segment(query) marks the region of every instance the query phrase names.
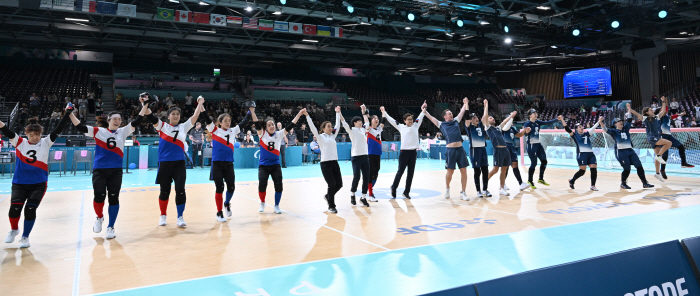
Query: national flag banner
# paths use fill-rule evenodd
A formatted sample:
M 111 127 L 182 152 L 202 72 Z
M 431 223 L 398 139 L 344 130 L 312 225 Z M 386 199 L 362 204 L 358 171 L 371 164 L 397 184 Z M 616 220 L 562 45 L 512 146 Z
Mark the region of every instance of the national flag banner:
M 174 16 L 175 12 L 174 9 L 158 8 L 157 7 L 156 19 L 167 20 L 174 20 Z
M 124 16 L 132 17 L 136 17 L 136 10 L 137 6 L 135 5 L 126 4 L 118 3 L 117 15 Z
M 215 14 L 211 14 L 210 17 L 210 25 L 222 26 L 226 26 L 226 17 L 225 15 Z
M 344 37 L 343 34 L 343 28 L 339 27 L 332 27 L 331 30 L 331 36 L 336 37 Z
M 190 11 L 176 10 L 174 20 L 180 22 L 191 22 L 192 20 L 192 12 Z
M 53 8 L 56 9 L 65 10 L 69 10 L 74 11 L 75 9 L 75 5 L 74 0 L 53 0 Z
M 97 2 L 96 9 L 96 13 L 107 14 L 116 15 L 116 12 L 118 7 L 117 3 L 103 2 Z
M 94 0 L 76 0 L 75 3 L 75 11 L 90 12 L 96 12 L 96 1 Z
M 257 29 L 258 25 L 258 20 L 255 18 L 250 18 L 244 17 L 243 20 L 243 28 L 246 28 Z
M 260 30 L 269 31 L 273 31 L 274 26 L 274 22 L 271 20 L 259 20 L 258 29 Z
M 192 14 L 193 21 L 194 23 L 209 24 L 210 22 L 210 16 L 208 13 L 204 13 L 194 12 Z
M 314 25 L 304 24 L 303 27 L 303 34 L 312 35 L 316 35 L 317 31 L 316 26 Z
M 328 26 L 319 26 L 321 25 L 317 26 L 317 35 L 322 36 L 330 36 L 330 27 Z
M 242 25 L 243 19 L 242 17 L 232 16 L 227 16 L 227 26 L 238 26 Z
M 283 32 L 288 32 L 289 30 L 289 26 L 288 22 L 276 21 L 274 21 L 274 31 Z
M 290 22 L 289 25 L 289 29 L 288 29 L 290 33 L 301 34 L 302 34 L 303 30 L 303 24 L 299 23 L 294 23 Z
M 41 0 L 40 4 L 40 8 L 52 8 L 53 6 L 53 1 L 51 0 Z

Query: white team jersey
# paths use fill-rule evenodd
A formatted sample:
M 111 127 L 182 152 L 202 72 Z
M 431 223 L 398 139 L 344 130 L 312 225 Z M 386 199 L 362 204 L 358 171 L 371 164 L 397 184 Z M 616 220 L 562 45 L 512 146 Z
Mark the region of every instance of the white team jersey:
M 185 152 L 187 133 L 193 126 L 192 122 L 188 119 L 184 123 L 174 126 L 159 120 L 156 129 L 159 133 L 160 137 L 159 148 L 159 162 L 164 161 L 178 161 L 185 160 Z
M 284 140 L 285 134 L 284 130 L 276 131 L 272 134 L 270 134 L 266 131 L 264 131 L 262 137 L 260 137 L 260 153 L 259 157 L 260 165 L 270 166 L 280 164 L 280 150 L 281 144 Z
M 207 130 L 211 133 L 212 137 L 212 161 L 222 161 L 233 162 L 234 160 L 233 151 L 234 153 L 234 144 L 236 141 L 236 137 L 240 132 L 240 127 L 237 125 L 234 127 L 226 130 L 218 127 L 212 123 L 207 126 Z
M 11 144 L 15 147 L 17 161 L 12 183 L 15 184 L 34 184 L 47 182 L 48 176 L 48 163 L 50 148 L 54 143 L 49 136 L 42 138 L 37 144 L 31 145 L 28 140 L 16 135 L 14 139 L 10 139 Z M 67 153 L 67 151 L 62 151 L 62 153 Z
M 132 134 L 133 130 L 131 123 L 123 127 L 118 129 L 114 132 L 106 128 L 87 126 L 88 132 L 84 135 L 94 138 L 96 142 L 95 156 L 93 169 L 118 168 L 122 168 L 123 163 L 124 147 L 125 140 Z

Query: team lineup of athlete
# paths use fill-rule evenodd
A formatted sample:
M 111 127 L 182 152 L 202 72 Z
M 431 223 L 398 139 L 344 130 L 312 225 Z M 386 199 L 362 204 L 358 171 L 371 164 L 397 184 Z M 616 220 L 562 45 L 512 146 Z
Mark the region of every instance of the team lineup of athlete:
M 456 117 L 449 109 L 442 112 L 443 121 L 439 121 L 428 113 L 426 102 L 421 107 L 422 111 L 416 119 L 411 113 L 403 115 L 403 124 L 396 121 L 380 106 L 382 121 L 362 104 L 362 117 L 354 116 L 349 123 L 342 116 L 340 107 L 335 108 L 336 117 L 334 126 L 330 121 L 322 122 L 318 130 L 305 109 L 300 110 L 293 120 L 282 130 L 277 131 L 275 119 L 258 120 L 254 107 L 250 107 L 244 119 L 233 128 L 230 114 L 222 114 L 215 120 L 204 113 L 204 120 L 212 137 L 212 155 L 211 178 L 215 184 L 216 220 L 223 223 L 232 215 L 230 202 L 235 190 L 234 151 L 236 135 L 252 121 L 258 132 L 260 147 L 258 175 L 259 212 L 265 212 L 268 180 L 271 176 L 274 186 L 274 213 L 281 214 L 280 204 L 283 191 L 279 149 L 285 136 L 297 123 L 303 114 L 318 142 L 321 156 L 320 167 L 328 188 L 325 196 L 329 213 L 337 213 L 335 196 L 343 185 L 337 150 L 336 137 L 342 124 L 352 142 L 351 150 L 353 177 L 351 188 L 351 204 L 356 205 L 356 193 L 362 177 L 360 203 L 366 207 L 371 206 L 368 201 L 377 202 L 373 190 L 378 178 L 382 150 L 381 133 L 385 123 L 391 124 L 402 136 L 397 172 L 390 188 L 392 198 L 396 198 L 398 186 L 404 173 L 408 170 L 402 197 L 409 199 L 419 145 L 419 128 L 425 116 L 440 129 L 446 140 L 446 183 L 445 198 L 451 198 L 450 185 L 455 168 L 459 168 L 461 179 L 460 199 L 470 201 L 466 193 L 467 169 L 471 162 L 474 172 L 474 181 L 478 197 L 491 197 L 488 187 L 488 180 L 499 172 L 499 195 L 510 195 L 505 182 L 510 166 L 522 190 L 529 188 L 536 189 L 533 179 L 538 160 L 540 164 L 538 184 L 549 185 L 544 179 L 547 158 L 539 137 L 541 127 L 560 121 L 576 144 L 579 170 L 568 183 L 573 190 L 576 179 L 584 175 L 587 166 L 591 171 L 591 190 L 596 191 L 597 168 L 590 138 L 598 126 L 614 139 L 615 155 L 623 169 L 620 188 L 631 189 L 627 182 L 631 166 L 635 167 L 645 189 L 655 187 L 646 180 L 641 162 L 633 149 L 630 133 L 630 120 L 614 119 L 610 128 L 604 125 L 602 116 L 594 127 L 586 130 L 578 123 L 572 131 L 561 116 L 549 121 L 538 121 L 538 110 L 528 110 L 528 119 L 520 131 L 513 126 L 514 111 L 498 125 L 493 117 L 488 115 L 488 101 L 484 99 L 484 112 L 481 117 L 469 111 L 468 98 L 464 98 L 462 108 Z M 186 134 L 198 120 L 204 108 L 204 98 L 200 96 L 193 116 L 180 124 L 181 109 L 174 107 L 168 110 L 167 122 L 159 120 L 149 109 L 149 96 L 141 96 L 141 113 L 131 122 L 123 127 L 119 112 L 112 112 L 107 116 L 108 128 L 83 125 L 72 113 L 72 105 L 67 106 L 65 114 L 55 129 L 42 139 L 43 127 L 34 121 L 25 126 L 26 139 L 13 132 L 0 120 L 0 130 L 16 149 L 16 167 L 12 182 L 11 205 L 9 210 L 10 230 L 4 242 L 12 244 L 19 233 L 19 220 L 24 210 L 24 226 L 19 243 L 21 248 L 30 247 L 29 236 L 36 220 L 36 212 L 47 189 L 49 150 L 69 120 L 86 136 L 94 138 L 96 143 L 92 180 L 94 193 L 93 206 L 97 217 L 93 229 L 94 233 L 101 233 L 104 221 L 104 202 L 108 201 L 106 239 L 116 238 L 115 224 L 119 211 L 119 193 L 121 189 L 124 143 L 137 125 L 145 121 L 154 125 L 160 137 L 156 183 L 160 185 L 159 204 L 161 212 L 159 225 L 164 226 L 167 222 L 167 209 L 173 181 L 175 185 L 175 202 L 177 209 L 177 227 L 187 227 L 183 216 L 186 203 L 185 183 L 186 179 L 185 146 Z M 627 114 L 636 116 L 646 124 L 648 142 L 655 147 L 656 160 L 656 178 L 663 182 L 666 178 L 665 167 L 669 147 L 678 148 L 683 167 L 694 167 L 686 162 L 685 147 L 670 134 L 670 121 L 666 111 L 666 98 L 662 98 L 664 105 L 658 115 L 648 107 L 640 115 L 627 104 Z M 527 182 L 523 182 L 517 160 L 516 139 L 523 136 L 530 161 Z M 468 156 L 464 148 L 460 123 L 466 112 L 470 118 L 464 121 L 470 145 Z M 486 133 L 494 147 L 491 172 L 486 150 Z

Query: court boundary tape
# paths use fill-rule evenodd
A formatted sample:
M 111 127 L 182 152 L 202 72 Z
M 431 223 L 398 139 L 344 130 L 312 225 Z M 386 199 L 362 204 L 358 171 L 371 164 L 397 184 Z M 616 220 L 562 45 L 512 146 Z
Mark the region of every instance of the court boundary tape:
M 295 266 L 306 264 L 317 263 L 334 260 L 339 260 L 361 256 L 366 256 L 372 254 L 388 253 L 408 250 L 416 248 L 431 247 L 453 243 L 462 242 L 499 236 L 511 235 L 524 232 L 539 231 L 546 229 L 561 227 L 571 226 L 588 223 L 624 218 L 639 215 L 651 214 L 666 211 L 671 211 L 691 208 L 696 207 L 700 210 L 700 205 L 689 206 L 676 208 L 659 211 L 642 213 L 628 216 L 624 216 L 611 218 L 567 224 L 535 229 L 499 234 L 490 235 L 476 238 L 472 238 L 440 243 L 409 247 L 371 253 L 359 254 L 348 256 L 324 259 L 315 261 L 304 262 L 250 270 L 195 278 L 175 281 L 138 287 L 129 288 L 98 293 L 88 294 L 86 295 L 104 295 L 112 293 L 118 293 L 128 291 L 155 287 L 192 281 L 225 276 L 231 276 L 239 274 L 262 271 L 279 268 Z
M 72 291 L 72 295 L 76 296 L 80 294 L 80 286 L 81 260 L 82 244 L 83 222 L 84 214 L 85 194 L 85 190 L 82 190 L 82 194 L 80 212 L 78 235 L 76 254 L 76 258 L 74 270 L 74 274 Z

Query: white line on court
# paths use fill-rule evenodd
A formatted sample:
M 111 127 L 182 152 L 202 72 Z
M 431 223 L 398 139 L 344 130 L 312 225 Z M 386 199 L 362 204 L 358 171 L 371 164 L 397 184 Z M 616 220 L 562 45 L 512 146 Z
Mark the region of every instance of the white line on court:
M 84 203 L 84 197 L 85 191 L 83 190 L 82 194 L 80 211 L 80 215 L 78 233 L 77 247 L 76 254 L 76 261 L 74 269 L 74 275 L 73 284 L 72 295 L 76 296 L 79 295 L 80 281 L 81 256 L 82 244 L 82 235 L 83 231 L 82 230 L 83 221 Z
M 348 233 L 335 229 L 323 224 L 317 222 L 299 215 L 295 214 L 285 210 L 282 211 L 285 212 L 294 216 L 321 226 L 339 233 L 356 239 L 366 243 L 382 249 L 386 251 L 391 251 L 391 249 L 382 246 L 371 242 L 352 235 Z M 242 196 L 254 201 L 258 201 L 246 195 L 245 195 L 235 192 L 234 194 Z
M 1 200 L 0 198 L 0 202 L 1 202 L 11 195 L 12 194 L 9 194 L 5 195 Z

